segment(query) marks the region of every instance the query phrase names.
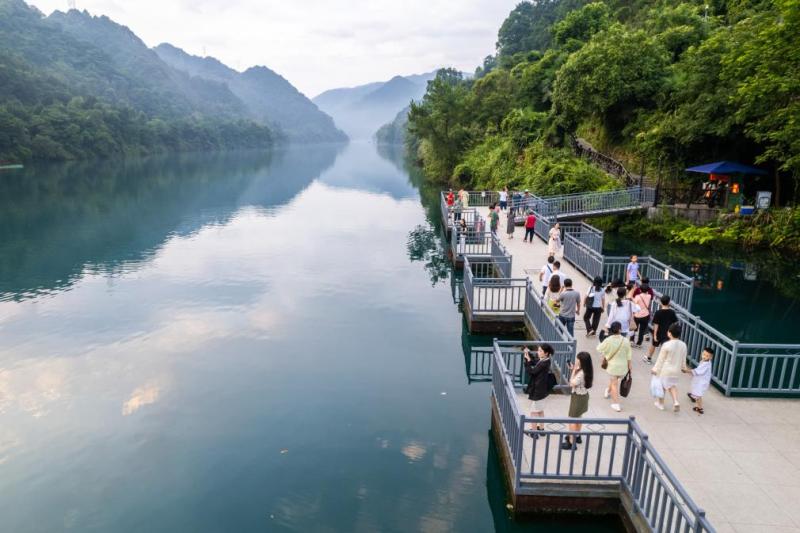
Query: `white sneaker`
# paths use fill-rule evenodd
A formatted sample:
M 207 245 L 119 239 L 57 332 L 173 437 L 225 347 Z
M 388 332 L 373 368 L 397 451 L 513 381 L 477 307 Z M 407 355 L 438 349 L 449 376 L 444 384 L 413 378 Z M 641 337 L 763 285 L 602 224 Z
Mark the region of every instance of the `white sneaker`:
M 642 356 L 642 361 L 648 364 L 652 364 L 652 360 L 646 354 Z
M 611 409 L 615 411 L 616 412 L 621 412 L 621 410 L 622 410 L 620 405 L 615 403 L 610 405 Z
M 663 404 L 657 401 L 655 403 L 654 401 L 654 406 L 660 410 L 662 410 L 663 411 L 665 409 Z
M 673 406 L 673 411 L 675 412 L 679 412 L 680 408 L 680 404 L 678 403 L 674 403 Z M 663 407 L 662 408 L 663 410 Z
M 610 389 L 608 388 L 607 387 L 604 391 L 604 399 L 608 399 L 610 396 Z

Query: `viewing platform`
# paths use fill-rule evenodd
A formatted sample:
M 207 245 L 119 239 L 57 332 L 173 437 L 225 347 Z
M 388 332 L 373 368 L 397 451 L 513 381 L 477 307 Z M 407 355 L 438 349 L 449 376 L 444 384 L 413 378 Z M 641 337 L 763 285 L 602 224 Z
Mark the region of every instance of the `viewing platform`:
M 630 526 L 639 531 L 800 531 L 800 513 L 793 504 L 800 496 L 800 410 L 796 401 L 786 396 L 800 396 L 800 345 L 742 343 L 730 338 L 692 314 L 693 279 L 652 257 L 641 257 L 641 273 L 650 277 L 654 291 L 672 296 L 692 362 L 696 363 L 703 346 L 714 346 L 713 385 L 705 396 L 705 415 L 694 414 L 687 396 L 691 377 L 685 376 L 678 386 L 681 411 L 657 411 L 649 392 L 651 366 L 640 359 L 646 349 L 633 349 L 633 392 L 621 402 L 623 412 L 614 412 L 602 395 L 609 378 L 600 368 L 596 337 L 587 338 L 580 315 L 572 337 L 542 300 L 538 274 L 547 257 L 546 235 L 555 220 L 539 214 L 534 243 L 522 242 L 524 231 L 517 227 L 513 240 L 505 236 L 505 215 L 501 215 L 499 237 L 488 236 L 483 255 L 475 261 L 466 249 L 462 254 L 464 269 L 461 301 L 470 330 L 482 331 L 477 323 L 501 317 L 522 327 L 534 341 L 496 341 L 493 346 L 471 349 L 467 366 L 470 380 L 492 381 L 492 427 L 504 466 L 511 502 L 517 515 L 535 511 L 620 513 L 627 517 Z M 522 392 L 524 378 L 520 345 L 547 342 L 555 347 L 554 366 L 560 376 L 579 350 L 591 353 L 596 371 L 589 409 L 583 419 L 582 443 L 574 452 L 559 447 L 567 431 L 569 395 L 553 393 L 547 400 L 545 430 L 535 442 L 528 430 L 529 399 Z M 602 233 L 584 222 L 562 222 L 564 247 L 557 257 L 562 263 L 561 269 L 583 296 L 588 292 L 590 276 L 601 275 L 607 280 L 619 277 L 629 258 L 602 255 Z M 478 206 L 476 216 L 486 215 L 487 208 Z

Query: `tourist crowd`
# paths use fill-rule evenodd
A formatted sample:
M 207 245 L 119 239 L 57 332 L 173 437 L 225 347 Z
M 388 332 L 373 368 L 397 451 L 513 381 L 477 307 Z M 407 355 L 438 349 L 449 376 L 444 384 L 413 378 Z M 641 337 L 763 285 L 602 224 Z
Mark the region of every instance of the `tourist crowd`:
M 688 347 L 681 338 L 682 330 L 677 314 L 671 307 L 670 296 L 664 295 L 658 299 L 658 308 L 653 312 L 656 296 L 647 277 L 642 276 L 637 255 L 632 255 L 625 269 L 624 278 L 607 282 L 597 276 L 584 295 L 573 287 L 573 281 L 562 272 L 560 262 L 556 257 L 562 250 L 561 228 L 556 222 L 547 234 L 547 260 L 538 273 L 543 299 L 569 334 L 574 337 L 576 319 L 582 315 L 587 337 L 597 337 L 599 341 L 595 358 L 608 377 L 603 396 L 611 401 L 610 408 L 617 412 L 622 411 L 621 399 L 627 396 L 632 384 L 633 349 L 641 349 L 648 342 L 641 361 L 652 366 L 649 388 L 656 409 L 665 410 L 665 399 L 670 398 L 672 411 L 679 412 L 680 406 L 678 390 L 681 374 L 691 374 L 691 386 L 687 395 L 696 414 L 704 414 L 703 398 L 711 382 L 711 364 L 714 354 L 712 347 L 704 348 L 695 369 L 688 366 Z M 530 417 L 544 418 L 548 398 L 555 389 L 557 382 L 551 360 L 555 352 L 551 345 L 543 342 L 532 353 L 528 346 L 522 347 L 527 381 L 524 391 L 530 401 Z M 496 238 L 502 212 L 506 212 L 506 231 L 508 239 L 513 239 L 516 225 L 520 218 L 525 230 L 524 242 L 533 243 L 536 224 L 533 199 L 527 191 L 510 195 L 507 188 L 497 194 L 498 201 L 489 205 L 487 214 L 490 230 Z M 595 381 L 593 356 L 582 350 L 567 370 L 570 390 L 569 417 L 579 419 L 589 410 L 590 393 Z M 456 195 L 452 190 L 445 196 L 448 208 L 462 231 L 469 229 L 460 215 L 469 204 L 469 193 L 461 189 Z M 561 445 L 566 449 L 573 448 L 582 441 L 579 435 L 574 438 L 567 437 Z M 482 217 L 476 215 L 471 230 L 482 231 Z M 527 432 L 535 439 L 543 428 L 537 424 Z M 580 432 L 580 424 L 570 424 L 570 432 Z M 600 328 L 603 314 L 606 318 Z

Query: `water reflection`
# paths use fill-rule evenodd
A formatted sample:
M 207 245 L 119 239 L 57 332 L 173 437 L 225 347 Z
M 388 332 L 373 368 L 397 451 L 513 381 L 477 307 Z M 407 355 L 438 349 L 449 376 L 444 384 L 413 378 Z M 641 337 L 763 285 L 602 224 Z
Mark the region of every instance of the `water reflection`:
M 0 183 L 0 299 L 19 299 L 66 288 L 85 274 L 130 270 L 152 258 L 155 251 L 171 236 L 187 236 L 210 224 L 223 225 L 244 204 L 267 208 L 287 202 L 331 166 L 342 147 L 321 145 L 308 149 L 291 148 L 273 152 L 237 152 L 169 155 L 144 158 L 29 166 L 22 172 L 4 175 Z
M 789 258 L 767 252 L 746 252 L 740 249 L 719 246 L 710 248 L 619 236 L 609 233 L 604 240 L 605 253 L 611 255 L 627 254 L 633 249 L 643 255 L 650 254 L 695 278 L 692 310 L 715 328 L 735 339 L 744 342 L 800 343 L 800 331 L 793 324 L 800 308 L 800 276 L 793 261 Z M 742 313 L 730 310 L 746 311 L 747 320 L 742 320 Z
M 445 283 L 435 283 L 419 262 L 432 262 L 437 242 L 426 229 L 409 261 L 409 233 L 431 224 L 405 174 L 366 145 L 351 145 L 337 155 L 337 149 L 316 153 L 200 156 L 157 159 L 115 173 L 115 164 L 37 175 L 34 183 L 4 183 L 4 207 L 18 211 L 1 215 L 17 229 L 2 228 L 13 244 L 3 244 L 4 301 L 0 301 L 0 513 L 3 531 L 213 532 L 218 531 L 488 531 L 494 523 L 483 489 L 489 418 L 488 387 L 466 387 L 459 336 L 463 326 Z M 349 181 L 337 165 L 361 158 L 368 168 L 377 160 L 387 169 L 370 185 L 367 171 Z M 17 252 L 16 273 L 5 252 Z

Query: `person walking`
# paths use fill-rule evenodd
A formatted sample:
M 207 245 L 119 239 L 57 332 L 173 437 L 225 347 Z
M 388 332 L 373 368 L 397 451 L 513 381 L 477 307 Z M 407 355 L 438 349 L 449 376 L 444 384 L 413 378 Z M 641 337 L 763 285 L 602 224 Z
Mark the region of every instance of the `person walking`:
M 461 200 L 463 208 L 468 208 L 469 206 L 469 193 L 462 188 L 458 191 L 458 196 Z
M 586 336 L 588 337 L 596 335 L 605 304 L 605 291 L 603 287 L 603 279 L 599 276 L 594 278 L 592 285 L 588 291 L 585 303 L 585 313 L 583 318 L 586 328 Z
M 562 289 L 561 280 L 560 276 L 551 275 L 547 290 L 545 296 L 545 301 L 553 312 L 557 315 L 559 314 L 559 309 L 560 303 L 558 299 Z
M 670 307 L 671 300 L 669 295 L 663 295 L 660 300 L 660 308 L 653 314 L 652 321 L 653 329 L 650 346 L 647 354 L 642 357 L 644 362 L 651 364 L 656 348 L 668 340 L 668 330 L 671 325 L 678 322 L 678 317 L 674 310 Z
M 553 265 L 555 261 L 554 256 L 549 256 L 546 263 L 542 268 L 539 275 L 539 279 L 542 286 L 542 296 L 544 297 L 546 293 L 549 286 L 550 279 L 553 273 Z
M 609 334 L 597 348 L 602 357 L 601 368 L 605 369 L 609 376 L 609 383 L 604 392 L 604 398 L 612 398 L 610 408 L 618 413 L 622 410 L 620 405 L 619 382 L 631 369 L 631 363 L 632 353 L 628 337 L 622 334 L 620 322 L 614 321 L 609 325 Z
M 639 311 L 639 307 L 627 298 L 627 291 L 625 287 L 618 287 L 615 301 L 611 303 L 606 325 L 607 329 L 614 322 L 618 322 L 621 326 L 621 332 L 626 338 L 630 337 L 630 329 L 634 314 Z
M 561 237 L 560 226 L 558 222 L 550 229 L 549 233 L 548 250 L 548 255 L 555 256 L 561 248 Z
M 462 215 L 462 207 L 463 205 L 460 196 L 456 196 L 453 206 L 454 220 L 456 222 L 460 220 Z
M 558 320 L 564 325 L 571 336 L 574 337 L 574 328 L 576 317 L 580 312 L 580 306 L 581 296 L 579 292 L 573 289 L 573 280 L 567 277 L 564 281 L 564 290 L 560 292 L 557 298 L 559 306 Z
M 493 203 L 489 208 L 489 212 L 488 216 L 490 224 L 490 230 L 493 235 L 497 236 L 497 232 L 499 223 L 499 215 L 495 209 L 495 205 Z
M 695 369 L 685 369 L 684 372 L 692 374 L 691 391 L 687 395 L 692 403 L 697 404 L 691 409 L 699 414 L 704 414 L 703 401 L 703 397 L 710 385 L 712 374 L 711 362 L 714 354 L 712 347 L 705 347 L 701 356 L 701 361 Z
M 638 255 L 632 255 L 629 262 L 626 267 L 626 274 L 625 281 L 626 285 L 629 283 L 638 284 L 639 278 L 639 272 Z
M 575 364 L 569 364 L 569 368 L 571 372 L 569 382 L 571 388 L 571 392 L 568 416 L 571 418 L 580 418 L 588 411 L 589 403 L 589 390 L 592 386 L 593 382 L 593 366 L 591 357 L 588 352 L 583 351 L 577 354 Z M 580 435 L 576 435 L 571 438 L 567 436 L 561 446 L 564 450 L 575 449 L 577 444 L 582 443 Z M 570 432 L 580 432 L 582 428 L 582 424 L 578 423 L 570 423 L 568 427 Z
M 663 344 L 656 361 L 651 371 L 652 374 L 660 379 L 662 388 L 671 395 L 673 402 L 673 411 L 677 412 L 680 408 L 677 387 L 679 378 L 682 372 L 686 367 L 687 347 L 685 343 L 680 340 L 681 330 L 680 324 L 674 323 L 668 329 L 669 340 Z M 657 398 L 654 405 L 659 409 L 664 411 L 664 398 Z
M 515 218 L 513 212 L 509 209 L 507 219 L 507 227 L 506 231 L 509 239 L 513 239 L 515 228 Z
M 499 206 L 500 210 L 506 210 L 508 201 L 508 188 L 504 186 L 504 190 L 499 191 Z
M 535 231 L 536 218 L 532 211 L 528 211 L 525 221 L 525 233 L 524 242 L 534 243 L 533 242 Z
M 524 213 L 524 210 L 521 210 L 522 199 L 522 195 L 517 191 L 512 194 L 511 199 L 511 208 L 515 215 L 518 213 Z
M 535 361 L 526 347 L 524 353 L 524 364 L 526 373 L 529 379 L 526 389 L 530 402 L 530 416 L 533 418 L 539 418 L 544 417 L 545 405 L 545 401 L 550 392 L 549 377 L 551 366 L 551 358 L 554 353 L 553 347 L 548 344 L 542 344 L 538 347 L 536 360 Z M 543 425 L 537 424 L 535 429 L 540 431 L 544 429 Z
M 640 309 L 634 313 L 634 319 L 636 326 L 636 340 L 635 347 L 640 349 L 650 321 L 650 310 L 654 294 L 652 290 L 649 286 L 649 278 L 644 278 L 640 287 L 634 290 L 633 303 Z

